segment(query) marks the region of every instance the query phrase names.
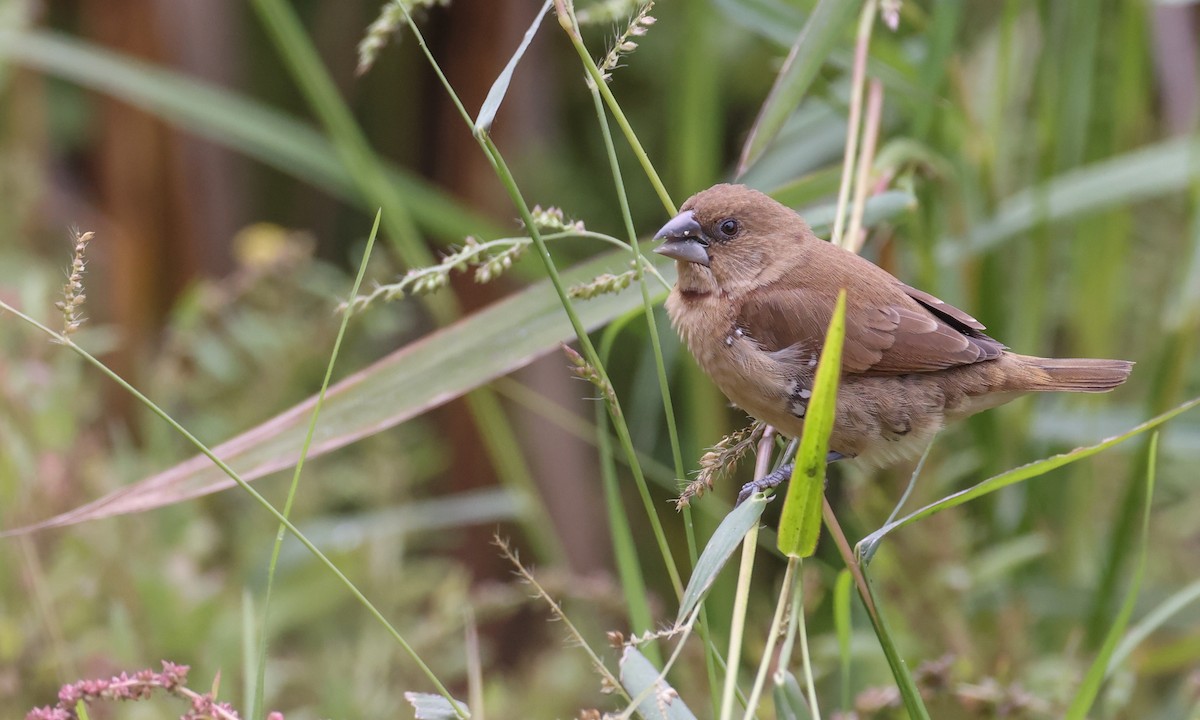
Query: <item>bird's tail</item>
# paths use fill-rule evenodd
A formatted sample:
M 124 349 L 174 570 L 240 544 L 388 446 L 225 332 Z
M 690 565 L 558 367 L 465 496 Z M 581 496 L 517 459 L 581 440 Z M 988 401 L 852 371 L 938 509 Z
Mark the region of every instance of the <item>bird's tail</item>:
M 1032 371 L 1026 376 L 1030 382 L 1027 390 L 1043 392 L 1059 391 L 1096 393 L 1109 391 L 1125 382 L 1135 363 L 1122 360 L 1067 358 L 1046 358 L 1022 356 L 1023 364 Z

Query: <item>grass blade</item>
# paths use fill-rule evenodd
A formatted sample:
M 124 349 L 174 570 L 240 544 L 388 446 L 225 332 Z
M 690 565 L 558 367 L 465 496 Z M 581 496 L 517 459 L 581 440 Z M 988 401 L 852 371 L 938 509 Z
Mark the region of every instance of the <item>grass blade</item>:
M 843 568 L 838 574 L 834 588 L 833 601 L 834 624 L 838 643 L 841 692 L 841 709 L 847 713 L 850 708 L 850 678 L 851 660 L 852 616 L 851 592 L 853 585 L 853 578 L 849 570 Z
M 323 419 L 308 457 L 316 457 L 399 424 L 531 362 L 576 335 L 561 308 L 557 295 L 546 280 L 406 346 L 339 382 L 329 390 L 323 408 Z M 13 534 L 157 508 L 233 487 L 233 482 L 204 456 L 196 456 L 171 468 L 50 520 L 1 534 Z M 295 465 L 315 398 L 311 398 L 222 444 L 214 451 L 249 481 Z M 607 323 L 614 317 L 643 306 L 639 288 L 632 288 L 620 293 L 600 296 L 579 306 L 580 319 L 590 331 Z M 627 251 L 619 251 L 578 266 L 563 276 L 567 282 L 580 282 L 627 263 Z M 673 278 L 673 263 L 663 262 L 663 271 Z M 447 366 L 455 366 L 455 373 L 444 372 Z
M 930 720 L 929 714 L 907 664 L 896 646 L 883 614 L 882 608 L 874 594 L 873 583 L 867 578 L 867 590 L 872 611 L 868 613 L 894 679 L 909 717 L 915 720 Z M 867 569 L 863 568 L 864 577 Z
M 1090 667 L 1066 715 L 1066 720 L 1085 720 L 1108 673 L 1110 661 L 1133 612 L 1145 572 L 1149 535 L 1152 497 L 1155 483 L 1158 437 L 1158 432 L 1151 435 L 1142 522 L 1141 549 L 1130 585 L 1118 614 L 1111 627 L 1097 656 Z
M 1139 644 L 1174 615 L 1192 603 L 1200 599 L 1200 579 L 1191 583 L 1169 597 L 1153 610 L 1146 614 L 1144 618 L 1131 628 L 1111 655 L 1106 671 L 1106 678 L 1128 657 Z
M 474 133 L 479 134 L 489 130 L 510 85 L 515 68 L 523 56 L 549 10 L 553 0 L 546 0 L 525 34 L 519 46 L 504 68 L 493 83 L 482 105 L 474 125 Z
M 974 228 L 966 240 L 952 240 L 939 244 L 937 251 L 940 264 L 950 266 L 994 248 L 1004 241 L 1040 225 L 1105 210 L 1169 193 L 1183 191 L 1200 176 L 1200 143 L 1190 137 L 1182 137 L 1151 145 L 1061 174 L 1042 184 L 1022 191 L 1004 201 L 992 218 Z
M 415 692 L 405 692 L 404 697 L 413 706 L 415 720 L 453 720 L 464 717 L 470 717 L 470 713 L 466 704 L 456 700 L 454 704 L 458 706 L 457 711 L 447 699 L 439 695 Z
M 713 4 L 728 21 L 769 39 L 784 48 L 795 39 L 796 35 L 803 27 L 804 17 L 801 11 L 792 5 L 780 0 L 714 0 Z
M 804 429 L 781 517 L 777 542 L 781 552 L 791 557 L 809 557 L 815 550 L 821 527 L 822 507 L 830 436 L 833 428 L 845 328 L 846 290 L 841 289 L 823 347 L 814 383 L 813 394 L 806 413 Z
M 661 672 L 635 648 L 628 645 L 624 651 L 620 664 L 619 673 L 622 685 L 631 697 L 640 699 L 637 705 L 638 714 L 647 720 L 696 720 L 695 716 L 680 696 L 661 677 Z
M 860 6 L 862 0 L 820 0 L 800 31 L 754 124 L 743 148 L 736 175 L 741 176 L 758 160 L 792 113 L 799 105 L 821 66 L 841 37 L 841 28 Z
M 781 720 L 808 720 L 811 716 L 808 704 L 800 688 L 797 678 L 789 671 L 784 670 L 784 683 L 775 685 L 773 689 L 773 699 L 777 716 Z
M 868 562 L 883 537 L 894 530 L 936 513 L 965 503 L 1013 484 L 1033 478 L 1091 456 L 1159 426 L 1175 417 L 1200 405 L 1200 398 L 1194 398 L 1123 433 L 1090 446 L 1081 447 L 1071 451 L 1015 468 L 930 504 L 898 520 L 888 523 L 858 543 L 858 554 Z
M 746 534 L 756 525 L 769 499 L 760 493 L 748 499 L 728 514 L 710 538 L 696 564 L 682 598 L 675 625 L 682 624 L 702 599 L 733 552 L 738 548 Z

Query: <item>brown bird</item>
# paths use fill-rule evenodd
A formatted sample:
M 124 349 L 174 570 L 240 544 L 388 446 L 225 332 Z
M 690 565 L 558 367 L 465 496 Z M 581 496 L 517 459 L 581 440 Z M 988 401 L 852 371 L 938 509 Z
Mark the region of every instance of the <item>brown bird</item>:
M 1106 392 L 1125 382 L 1134 363 L 1120 360 L 1042 358 L 1017 354 L 983 332 L 985 327 L 973 317 L 935 297 L 907 285 L 869 261 L 816 237 L 798 214 L 764 194 L 740 185 L 719 184 L 692 196 L 655 237 L 664 241 L 654 251 L 677 260 L 678 280 L 665 305 L 673 323 L 701 367 L 736 406 L 792 438 L 802 433 L 816 366 L 840 288 L 847 290 L 846 329 L 830 459 L 852 458 L 880 467 L 920 454 L 944 424 L 999 405 L 1030 391 Z M 739 501 L 790 476 L 788 468 L 743 488 Z

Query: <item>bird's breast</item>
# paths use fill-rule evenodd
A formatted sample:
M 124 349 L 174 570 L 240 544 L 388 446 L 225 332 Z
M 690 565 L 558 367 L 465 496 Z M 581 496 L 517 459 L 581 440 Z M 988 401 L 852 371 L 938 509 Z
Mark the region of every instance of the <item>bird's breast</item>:
M 672 292 L 666 307 L 674 325 L 698 364 L 732 403 L 756 418 L 765 419 L 777 415 L 791 404 L 793 394 L 800 398 L 801 391 L 794 373 L 773 354 L 766 351 L 735 322 L 736 316 L 733 304 L 722 298 L 711 295 L 698 296 Z

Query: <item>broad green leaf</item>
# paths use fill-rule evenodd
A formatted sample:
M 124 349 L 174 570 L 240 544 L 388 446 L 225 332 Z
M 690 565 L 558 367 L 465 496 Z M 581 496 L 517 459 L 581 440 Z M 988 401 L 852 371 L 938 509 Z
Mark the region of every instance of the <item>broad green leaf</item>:
M 1186 402 L 1123 433 L 1090 446 L 1083 447 L 1015 468 L 983 481 L 971 487 L 950 495 L 926 506 L 900 519 L 887 524 L 859 542 L 857 553 L 868 563 L 880 542 L 888 533 L 936 513 L 965 503 L 1010 485 L 1030 479 L 1098 453 L 1163 424 L 1171 419 L 1200 405 L 1200 396 Z
M 780 0 L 714 0 L 714 4 L 728 20 L 746 29 L 759 34 L 785 47 L 795 39 L 797 33 L 801 30 L 804 20 L 803 13 L 795 7 Z
M 915 208 L 917 204 L 915 196 L 905 191 L 889 190 L 869 198 L 865 206 L 864 222 L 868 227 L 899 216 Z M 815 232 L 823 233 L 831 228 L 836 212 L 835 205 L 826 204 L 821 206 L 800 211 Z
M 745 536 L 758 522 L 769 499 L 764 494 L 760 493 L 751 497 L 727 514 L 709 540 L 696 563 L 682 598 L 676 621 L 677 626 L 681 625 L 690 615 L 715 581 L 717 576 L 731 555 L 741 544 Z
M 1085 720 L 1107 675 L 1110 661 L 1133 613 L 1144 575 L 1146 566 L 1153 492 L 1155 483 L 1158 437 L 1158 432 L 1151 435 L 1143 512 L 1140 552 L 1131 582 L 1117 616 L 1114 620 L 1097 655 L 1089 669 L 1065 716 L 1067 720 Z
M 819 0 L 797 37 L 755 122 L 743 148 L 737 171 L 739 178 L 755 163 L 800 103 L 820 68 L 843 35 L 842 29 L 848 19 L 855 15 L 862 0 Z
M 634 647 L 626 646 L 619 664 L 621 683 L 630 697 L 639 700 L 637 707 L 637 714 L 647 720 L 695 720 L 695 716 L 690 710 L 682 698 L 665 680 L 660 677 L 661 673 Z
M 511 82 L 516 66 L 523 56 L 550 8 L 553 0 L 546 0 L 525 34 L 518 48 L 492 85 L 482 105 L 474 126 L 474 133 L 479 134 L 489 130 Z
M 456 720 L 460 718 L 467 718 L 471 716 L 466 704 L 456 700 L 457 709 L 445 698 L 439 695 L 414 692 L 405 692 L 404 697 L 413 707 L 416 720 Z
M 1181 137 L 1142 148 L 1061 174 L 1043 184 L 1025 190 L 1004 201 L 990 219 L 974 228 L 966 239 L 943 242 L 938 247 L 938 258 L 943 266 L 950 266 L 995 247 L 1004 241 L 1044 223 L 1055 222 L 1183 190 L 1200 177 L 1200 142 L 1188 137 Z
M 781 720 L 807 720 L 812 717 L 808 702 L 804 696 L 797 679 L 791 671 L 784 670 L 784 683 L 773 685 L 773 698 L 777 717 Z
M 318 187 L 335 196 L 374 212 L 375 208 L 358 191 L 353 180 L 328 139 L 308 125 L 260 103 L 181 74 L 54 33 L 41 31 L 13 32 L 0 30 L 0 58 L 70 81 L 129 103 L 176 125 Z M 502 235 L 492 223 L 409 172 L 391 166 L 387 177 L 415 220 L 422 228 L 442 238 L 459 238 L 474 234 Z
M 835 165 L 828 165 L 822 168 L 806 174 L 776 188 L 769 193 L 773 198 L 786 205 L 794 207 L 810 203 L 836 194 L 841 174 L 841 168 Z
M 540 282 L 408 345 L 335 384 L 327 394 L 309 456 L 314 458 L 403 422 L 523 366 L 576 337 L 548 280 Z M 15 534 L 160 507 L 233 487 L 234 482 L 201 454 L 172 468 L 47 521 L 1 534 Z M 249 481 L 295 465 L 315 400 L 311 398 L 215 448 L 214 452 Z M 590 331 L 643 304 L 638 286 L 633 286 L 620 293 L 601 296 L 575 306 L 584 324 Z M 605 272 L 619 272 L 628 263 L 628 251 L 615 251 L 576 267 L 562 275 L 567 283 L 581 282 Z M 673 263 L 663 260 L 663 273 L 673 279 Z
M 815 551 L 822 522 L 822 505 L 829 448 L 829 438 L 833 429 L 836 407 L 838 385 L 842 367 L 842 352 L 845 329 L 846 289 L 841 289 L 826 336 L 816 373 L 812 396 L 805 414 L 804 428 L 781 516 L 777 543 L 781 552 L 792 557 L 810 557 Z

